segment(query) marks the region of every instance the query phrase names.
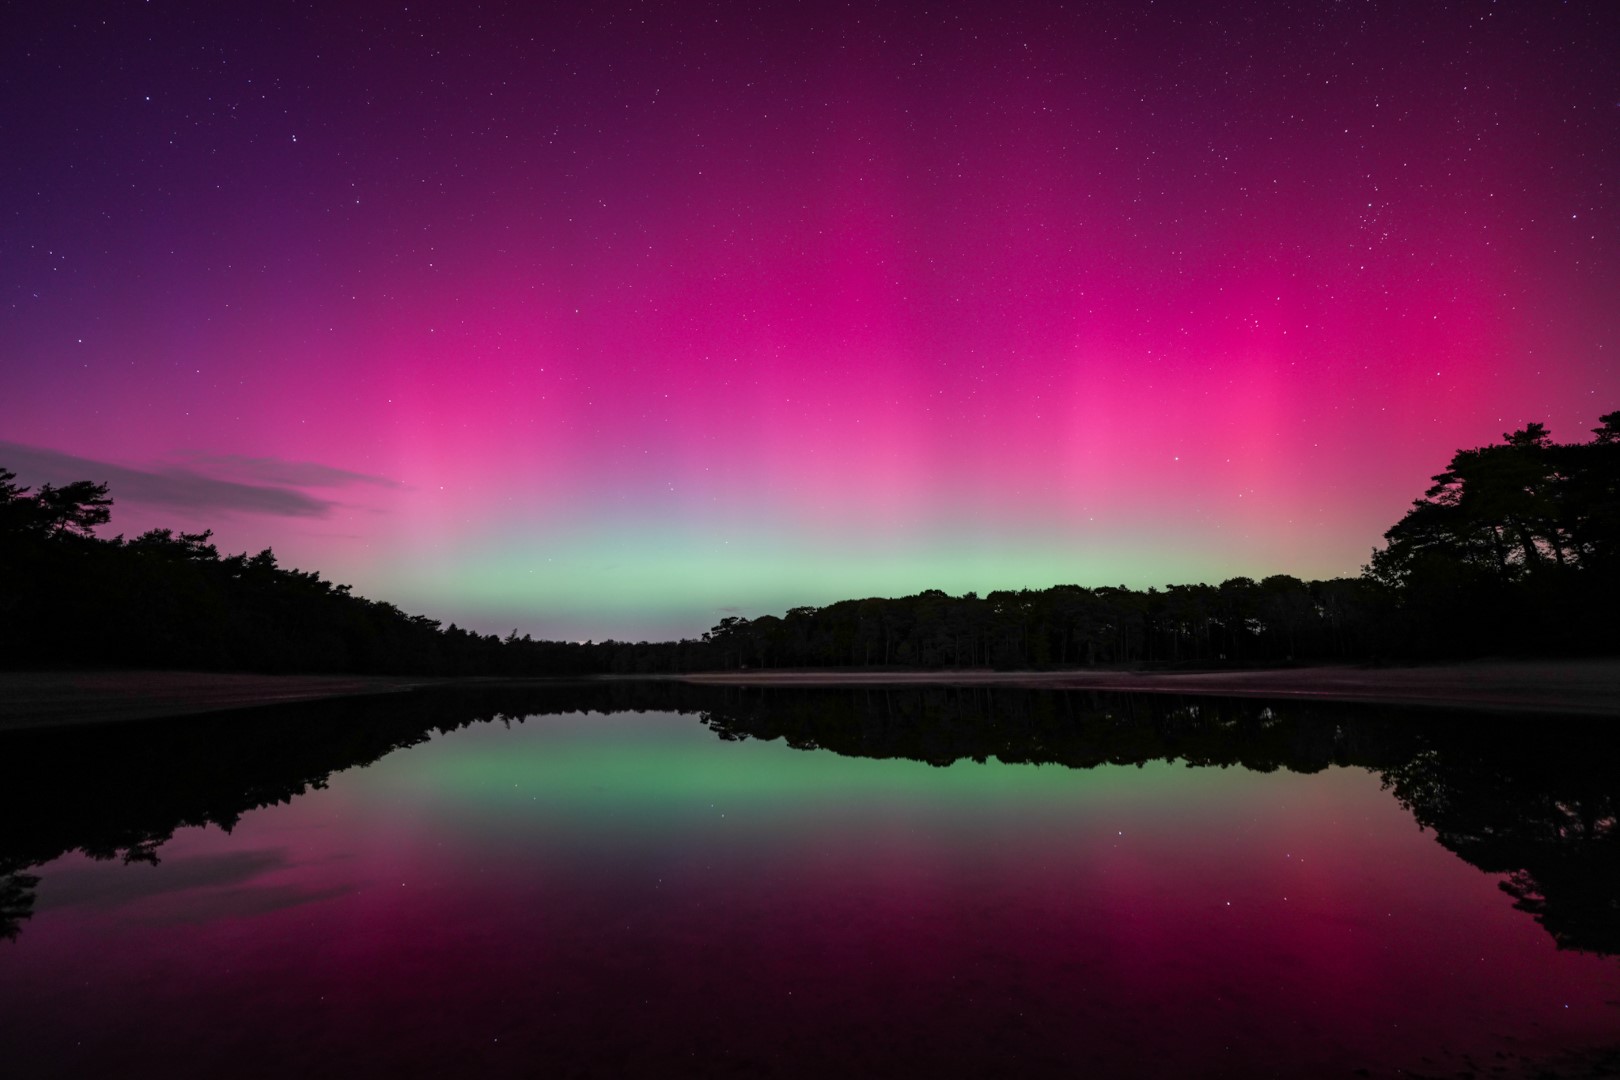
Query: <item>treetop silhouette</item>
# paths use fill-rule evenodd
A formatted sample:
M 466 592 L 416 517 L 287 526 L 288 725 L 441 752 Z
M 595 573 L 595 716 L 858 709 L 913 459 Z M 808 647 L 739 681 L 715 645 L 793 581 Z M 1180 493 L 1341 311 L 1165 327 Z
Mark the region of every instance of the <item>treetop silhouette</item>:
M 1620 649 L 1620 625 L 1611 617 L 1620 599 L 1620 416 L 1606 413 L 1588 443 L 1559 444 L 1539 422 L 1505 434 L 1500 444 L 1459 451 L 1385 538 L 1360 577 L 1307 582 L 1285 574 L 1147 589 L 1069 584 L 954 596 L 933 588 L 908 597 L 851 599 L 752 618 L 729 614 L 699 639 L 670 642 L 555 642 L 480 634 L 355 595 L 313 572 L 282 568 L 271 549 L 221 557 L 209 532 L 154 529 L 131 540 L 95 538 L 112 505 L 107 485 L 85 480 L 32 492 L 0 468 L 0 664 L 14 667 L 108 665 L 258 670 L 504 675 L 624 674 L 744 668 L 901 666 L 914 668 L 1231 665 L 1459 656 L 1509 652 L 1566 654 Z

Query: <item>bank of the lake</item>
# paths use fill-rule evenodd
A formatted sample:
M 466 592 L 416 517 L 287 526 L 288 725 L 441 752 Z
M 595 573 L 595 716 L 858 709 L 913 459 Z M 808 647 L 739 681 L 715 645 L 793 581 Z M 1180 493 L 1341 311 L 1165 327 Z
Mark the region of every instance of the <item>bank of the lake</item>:
M 1075 670 L 1030 672 L 972 671 L 746 671 L 684 675 L 685 681 L 739 685 L 884 685 L 929 683 L 1257 697 L 1300 698 L 1494 710 L 1551 712 L 1600 716 L 1620 716 L 1620 658 L 1476 661 L 1451 665 L 1403 667 L 1320 666 L 1271 669 L 1176 671 Z
M 1333 667 L 1163 672 L 1103 670 L 1024 671 L 956 670 L 733 671 L 684 674 L 672 677 L 693 684 L 767 686 L 969 685 L 1353 701 L 1505 711 L 1620 717 L 1620 658 L 1478 661 L 1449 665 L 1406 667 Z M 46 672 L 0 672 L 0 731 L 145 720 L 340 697 L 402 692 L 423 687 L 468 684 L 545 682 L 552 680 L 345 675 L 277 675 L 167 671 L 50 671 Z
M 399 692 L 441 680 L 387 676 L 337 675 L 281 675 L 172 671 L 68 671 L 0 672 L 0 731 L 154 719 L 356 695 Z

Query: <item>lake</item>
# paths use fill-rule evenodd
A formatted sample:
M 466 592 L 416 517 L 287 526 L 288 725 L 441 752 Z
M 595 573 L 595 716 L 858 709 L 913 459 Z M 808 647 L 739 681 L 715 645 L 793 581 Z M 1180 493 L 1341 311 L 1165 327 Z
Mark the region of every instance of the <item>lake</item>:
M 0 930 L 0 1056 L 13 1076 L 578 1075 L 1596 1076 L 1620 1066 L 1620 865 L 1615 780 L 1591 720 L 1196 698 L 979 688 L 769 690 L 595 683 L 360 699 L 85 731 L 16 734 L 0 742 Z

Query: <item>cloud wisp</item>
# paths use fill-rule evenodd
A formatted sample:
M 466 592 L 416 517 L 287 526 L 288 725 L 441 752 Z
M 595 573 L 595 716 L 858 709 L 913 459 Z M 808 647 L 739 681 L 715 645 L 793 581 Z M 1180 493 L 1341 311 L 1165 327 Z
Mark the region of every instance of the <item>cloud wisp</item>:
M 13 470 L 23 484 L 51 483 L 59 485 L 79 480 L 109 483 L 115 503 L 141 504 L 196 511 L 239 512 L 299 518 L 322 518 L 339 503 L 275 483 L 254 483 L 218 478 L 180 465 L 143 469 L 85 458 L 50 449 L 0 440 L 0 466 Z M 241 459 L 293 466 L 285 475 L 298 475 L 301 468 L 325 478 L 323 482 L 303 481 L 313 487 L 362 482 L 361 475 L 305 463 L 278 463 L 270 459 Z M 365 478 L 367 482 L 393 484 L 380 478 Z M 356 478 L 341 482 L 336 478 L 344 476 Z M 292 480 L 280 480 L 279 484 L 292 484 Z
M 276 458 L 189 451 L 176 455 L 187 464 L 210 472 L 227 474 L 240 481 L 282 485 L 293 487 L 321 487 L 325 488 L 364 485 L 400 490 L 408 488 L 404 483 L 385 477 L 351 471 L 308 461 L 290 461 Z

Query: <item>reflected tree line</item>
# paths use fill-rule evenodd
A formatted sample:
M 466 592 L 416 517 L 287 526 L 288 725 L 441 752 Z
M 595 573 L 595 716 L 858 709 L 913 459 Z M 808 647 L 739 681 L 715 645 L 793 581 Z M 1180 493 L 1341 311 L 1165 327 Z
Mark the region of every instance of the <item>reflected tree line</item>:
M 854 599 L 754 618 L 728 616 L 699 639 L 664 642 L 563 642 L 480 634 L 361 597 L 313 572 L 280 567 L 272 550 L 221 556 L 208 533 L 153 530 L 132 539 L 94 535 L 110 518 L 109 488 L 87 480 L 33 491 L 0 470 L 0 664 L 8 666 L 137 666 L 226 670 L 472 675 L 647 673 L 747 668 L 1164 666 L 1607 652 L 1620 646 L 1620 425 L 1620 412 L 1606 414 L 1588 443 L 1555 444 L 1540 423 L 1505 435 L 1499 445 L 1460 451 L 1396 525 L 1359 577 L 1308 582 L 1286 575 L 1144 589 L 1070 585 L 954 596 L 933 589 L 902 598 Z
M 1076 770 L 1157 762 L 1313 773 L 1334 765 L 1369 769 L 1441 844 L 1483 871 L 1504 876 L 1503 890 L 1565 947 L 1620 956 L 1620 783 L 1589 720 L 1467 717 L 1388 707 L 993 687 L 821 688 L 699 686 L 667 682 L 561 682 L 502 687 L 468 687 L 265 708 L 242 713 L 229 726 L 207 717 L 108 728 L 14 733 L 0 756 L 0 937 L 15 937 L 31 914 L 41 865 L 69 852 L 128 863 L 156 863 L 176 828 L 208 824 L 230 831 L 245 813 L 326 785 L 331 775 L 468 725 L 550 714 L 634 710 L 694 713 L 723 740 L 764 739 L 848 756 L 909 759 L 939 767 L 963 760 L 1061 765 Z
M 676 709 L 684 699 L 682 684 L 663 684 L 655 699 L 648 684 L 624 682 L 570 683 L 561 680 L 516 689 L 469 685 L 444 690 L 260 707 L 235 713 L 227 725 L 211 714 L 142 723 L 10 732 L 0 738 L 0 922 L 0 937 L 11 937 L 32 909 L 35 879 L 25 871 L 69 852 L 126 863 L 158 863 L 160 847 L 181 827 L 213 824 L 229 833 L 246 811 L 288 802 L 309 790 L 324 787 L 332 773 L 367 765 L 391 753 L 474 724 L 538 714 L 647 708 L 654 699 Z

